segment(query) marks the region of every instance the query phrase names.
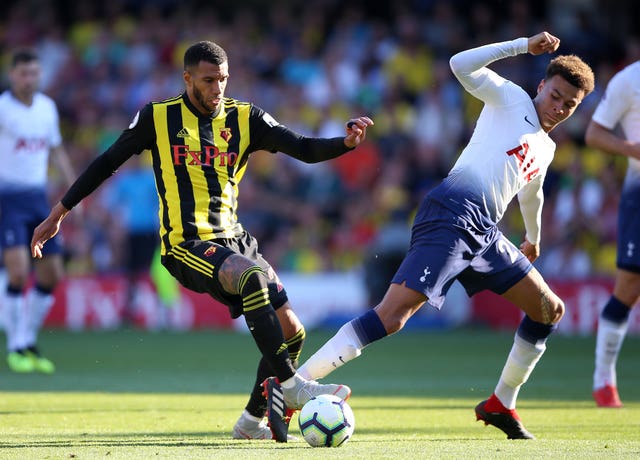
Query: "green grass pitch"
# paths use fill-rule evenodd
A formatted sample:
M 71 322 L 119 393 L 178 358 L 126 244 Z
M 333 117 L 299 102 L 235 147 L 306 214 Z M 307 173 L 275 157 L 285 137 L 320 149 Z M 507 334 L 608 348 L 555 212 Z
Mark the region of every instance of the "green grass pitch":
M 640 337 L 627 337 L 619 362 L 619 388 L 625 407 L 618 410 L 596 408 L 590 397 L 594 341 L 592 337 L 551 337 L 547 352 L 520 394 L 518 409 L 527 428 L 539 438 L 534 441 L 508 441 L 501 431 L 475 421 L 473 406 L 492 392 L 512 342 L 512 334 L 473 329 L 441 332 L 407 330 L 368 347 L 360 358 L 335 372 L 327 380 L 350 384 L 354 393 L 349 402 L 356 416 L 355 436 L 344 446 L 332 449 L 311 448 L 303 441 L 280 444 L 270 441 L 243 441 L 230 439 L 230 430 L 243 407 L 252 383 L 258 355 L 251 337 L 241 333 L 213 331 L 151 333 L 137 330 L 77 333 L 55 330 L 42 332 L 41 345 L 58 366 L 56 375 L 18 375 L 8 371 L 3 359 L 0 368 L 0 459 L 249 459 L 425 459 L 527 459 L 640 458 Z M 309 333 L 303 356 L 307 357 L 331 334 L 317 331 Z M 295 417 L 290 433 L 299 434 Z

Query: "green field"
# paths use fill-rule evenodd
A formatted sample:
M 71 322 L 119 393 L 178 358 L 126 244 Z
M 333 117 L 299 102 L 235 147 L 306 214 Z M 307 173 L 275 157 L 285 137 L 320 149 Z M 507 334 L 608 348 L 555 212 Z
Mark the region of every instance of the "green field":
M 545 356 L 521 392 L 518 409 L 527 428 L 539 438 L 534 441 L 508 441 L 503 433 L 474 420 L 473 406 L 492 392 L 512 341 L 512 334 L 469 329 L 446 332 L 403 332 L 368 348 L 361 357 L 333 374 L 329 379 L 349 384 L 354 391 L 350 403 L 357 418 L 353 440 L 338 449 L 313 449 L 303 441 L 278 444 L 271 441 L 231 441 L 230 430 L 244 405 L 253 379 L 257 353 L 250 336 L 232 332 L 152 333 L 134 330 L 111 332 L 88 332 L 44 331 L 41 345 L 56 362 L 59 371 L 53 376 L 14 374 L 0 366 L 0 459 L 152 459 L 256 458 L 301 459 L 390 459 L 451 458 L 455 459 L 590 458 L 640 458 L 640 367 L 636 365 L 640 352 L 640 337 L 627 337 L 619 363 L 619 388 L 625 407 L 619 410 L 597 409 L 590 398 L 594 339 L 590 337 L 552 337 Z M 304 354 L 306 357 L 330 335 L 320 332 L 310 333 Z M 297 434 L 295 418 L 290 432 Z

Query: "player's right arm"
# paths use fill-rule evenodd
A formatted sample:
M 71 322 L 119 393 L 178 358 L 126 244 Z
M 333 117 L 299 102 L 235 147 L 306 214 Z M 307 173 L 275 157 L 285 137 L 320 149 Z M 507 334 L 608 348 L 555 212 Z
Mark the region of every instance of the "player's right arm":
M 486 66 L 498 60 L 522 54 L 529 53 L 535 55 L 545 52 L 554 52 L 558 47 L 560 42 L 558 38 L 546 32 L 542 32 L 529 38 L 522 37 L 514 40 L 489 44 L 459 52 L 450 58 L 450 68 L 463 87 L 471 94 L 486 103 L 494 105 L 507 104 L 509 95 L 505 89 L 506 80 Z
M 86 169 L 76 180 L 57 204 L 53 207 L 48 216 L 34 231 L 31 243 L 32 256 L 36 258 L 42 258 L 42 248 L 47 241 L 58 233 L 62 221 L 68 214 L 72 208 L 98 188 L 107 178 L 114 174 L 121 165 L 134 154 L 138 154 L 150 147 L 155 135 L 153 127 L 153 108 L 150 103 L 137 114 L 128 128 L 124 130 L 118 139 L 102 154 L 92 161 Z

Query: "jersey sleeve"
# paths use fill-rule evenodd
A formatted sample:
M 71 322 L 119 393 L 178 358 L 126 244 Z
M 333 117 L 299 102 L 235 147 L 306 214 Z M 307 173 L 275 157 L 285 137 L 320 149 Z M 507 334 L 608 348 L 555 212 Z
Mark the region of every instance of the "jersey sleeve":
M 92 161 L 83 173 L 74 182 L 61 200 L 61 202 L 66 209 L 71 209 L 83 199 L 94 191 L 108 178 L 115 173 L 124 162 L 134 154 L 139 154 L 146 149 L 150 149 L 155 138 L 155 133 L 153 125 L 153 109 L 152 104 L 148 104 L 137 113 L 128 128 L 123 131 L 118 139 L 102 154 Z
M 526 237 L 529 242 L 533 244 L 538 244 L 541 239 L 541 221 L 544 198 L 543 187 L 544 175 L 539 175 L 520 190 L 518 194 L 518 198 L 520 209 L 523 219 L 526 232 Z
M 298 134 L 278 122 L 269 114 L 256 106 L 252 106 L 250 117 L 251 143 L 249 147 L 249 152 L 257 150 L 267 150 L 274 153 L 279 151 L 306 163 L 315 163 L 337 157 L 353 149 L 346 146 L 342 137 L 330 138 L 314 138 Z
M 528 40 L 525 36 L 515 40 L 490 44 L 463 51 L 452 56 L 450 60 L 450 68 L 465 90 L 477 98 L 488 104 L 497 105 L 503 105 L 509 103 L 508 81 L 486 66 L 495 61 L 505 58 L 528 52 Z
M 592 120 L 602 126 L 612 131 L 618 123 L 623 117 L 628 110 L 633 99 L 627 96 L 628 85 L 626 85 L 622 74 L 618 73 L 612 78 L 608 84 L 604 94 L 593 115 Z

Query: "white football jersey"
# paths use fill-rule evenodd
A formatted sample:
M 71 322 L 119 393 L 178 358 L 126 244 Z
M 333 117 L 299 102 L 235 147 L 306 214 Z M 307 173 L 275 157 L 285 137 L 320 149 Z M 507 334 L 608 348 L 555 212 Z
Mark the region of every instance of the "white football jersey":
M 625 136 L 629 141 L 640 142 L 640 61 L 636 61 L 618 72 L 609 82 L 605 92 L 592 117 L 595 122 L 608 129 L 613 130 L 619 123 Z M 629 175 L 640 181 L 640 160 L 629 157 Z
M 541 213 L 543 204 L 542 185 L 548 168 L 554 155 L 556 145 L 541 126 L 531 97 L 519 86 L 505 79 L 485 66 L 498 59 L 527 52 L 527 38 L 488 45 L 459 53 L 451 59 L 452 70 L 467 91 L 485 103 L 471 138 L 447 177 L 449 192 L 473 202 L 481 207 L 483 213 L 495 223 L 501 219 L 512 199 L 517 195 L 519 199 L 528 239 L 531 243 L 538 243 L 540 239 Z
M 5 91 L 0 96 L 0 165 L 0 188 L 22 189 L 46 187 L 47 178 L 48 162 L 50 149 L 61 145 L 62 140 L 59 127 L 59 119 L 56 105 L 52 99 L 41 93 L 36 93 L 30 106 L 24 104 L 13 96 L 10 91 Z

